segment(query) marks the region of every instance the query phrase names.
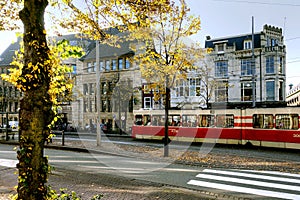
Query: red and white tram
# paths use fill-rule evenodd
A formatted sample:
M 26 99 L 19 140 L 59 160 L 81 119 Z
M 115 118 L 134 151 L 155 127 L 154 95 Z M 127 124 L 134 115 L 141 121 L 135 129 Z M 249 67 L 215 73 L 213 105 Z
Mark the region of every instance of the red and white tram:
M 283 107 L 281 108 L 250 108 L 242 109 L 188 110 L 170 110 L 168 122 L 169 126 L 168 133 L 170 140 L 180 141 L 208 143 L 239 144 L 250 144 L 257 146 L 296 149 L 300 149 L 300 138 L 299 119 L 300 107 Z M 147 139 L 162 140 L 164 137 L 164 110 L 134 110 L 135 122 L 132 128 L 132 137 L 138 139 Z

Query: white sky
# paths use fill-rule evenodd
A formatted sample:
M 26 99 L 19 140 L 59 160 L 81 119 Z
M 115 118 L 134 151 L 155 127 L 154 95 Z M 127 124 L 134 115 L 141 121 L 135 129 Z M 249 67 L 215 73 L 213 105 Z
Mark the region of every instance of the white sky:
M 191 9 L 191 13 L 201 17 L 201 31 L 192 39 L 200 42 L 203 47 L 204 47 L 205 36 L 210 35 L 212 39 L 220 37 L 231 36 L 251 33 L 252 17 L 254 15 L 255 25 L 255 32 L 262 31 L 264 25 L 266 24 L 282 28 L 283 30 L 287 52 L 287 85 L 291 83 L 295 85 L 300 84 L 300 29 L 299 25 L 300 13 L 300 0 L 187 0 L 187 4 Z M 5 32 L 0 32 L 0 54 L 4 51 L 15 37 L 13 33 Z

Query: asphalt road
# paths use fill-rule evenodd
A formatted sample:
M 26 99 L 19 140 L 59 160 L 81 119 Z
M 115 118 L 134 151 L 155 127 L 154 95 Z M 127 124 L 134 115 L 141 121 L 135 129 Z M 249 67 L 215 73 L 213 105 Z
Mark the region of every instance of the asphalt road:
M 206 169 L 195 166 L 176 164 L 171 162 L 159 161 L 153 161 L 149 159 L 142 159 L 128 156 L 127 157 L 93 151 L 89 152 L 79 152 L 50 149 L 46 149 L 45 154 L 49 156 L 49 160 L 51 165 L 57 168 L 77 172 L 84 172 L 90 174 L 108 174 L 117 176 L 121 176 L 142 181 L 152 182 L 184 188 L 215 193 L 217 193 L 226 197 L 234 196 L 242 198 L 259 199 L 300 199 L 300 175 L 265 171 L 249 171 L 234 169 Z M 16 155 L 11 146 L 7 145 L 0 145 L 0 165 L 4 166 L 15 165 L 16 161 Z

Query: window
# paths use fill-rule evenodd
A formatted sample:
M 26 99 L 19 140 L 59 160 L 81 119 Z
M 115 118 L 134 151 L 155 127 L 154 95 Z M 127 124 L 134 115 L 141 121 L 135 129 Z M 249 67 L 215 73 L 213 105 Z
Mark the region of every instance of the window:
M 77 74 L 77 66 L 76 65 L 72 65 L 72 74 Z
M 92 112 L 93 110 L 93 103 L 91 99 L 89 102 L 89 112 Z
M 106 94 L 107 93 L 106 82 L 102 82 L 101 85 L 101 94 Z
M 153 126 L 164 126 L 165 122 L 165 117 L 161 115 L 153 115 L 152 118 L 152 122 L 151 122 Z
M 151 97 L 144 97 L 144 107 L 145 109 L 149 109 L 152 108 Z
M 117 62 L 114 58 L 112 61 L 112 70 L 115 71 L 117 70 Z
M 105 63 L 105 69 L 106 71 L 110 71 L 111 69 L 111 64 L 110 60 L 106 60 Z
M 274 38 L 267 37 L 267 45 L 265 46 L 269 47 L 273 47 L 277 45 L 278 45 L 278 40 Z
M 279 96 L 279 101 L 283 101 L 284 99 L 284 91 L 285 93 L 284 88 L 284 82 L 283 81 L 279 81 L 279 86 L 278 90 Z
M 100 61 L 99 66 L 100 67 L 99 70 L 102 71 L 104 70 L 104 65 L 103 61 Z
M 278 40 L 273 38 L 272 40 L 271 38 L 271 43 L 272 47 L 273 47 L 278 44 Z
M 254 114 L 253 117 L 253 128 L 259 128 L 268 129 L 272 129 L 274 127 L 273 124 L 273 115 L 269 114 Z
M 242 83 L 241 86 L 241 101 L 251 101 L 252 99 L 252 83 L 250 82 L 245 82 L 247 83 Z
M 241 61 L 241 75 L 243 76 L 247 76 L 252 75 L 252 59 L 244 59 L 242 60 Z
M 176 92 L 178 97 L 181 96 L 187 96 L 188 94 L 188 89 L 189 89 L 186 83 L 186 80 L 185 82 L 182 78 L 181 80 L 178 80 L 177 85 Z
M 109 100 L 107 100 L 107 110 L 108 112 L 112 112 L 112 110 L 111 101 Z
M 216 118 L 216 125 L 217 127 L 221 127 L 225 128 L 234 127 L 234 115 L 227 115 L 219 114 L 221 115 L 217 115 Z
M 168 118 L 168 124 L 171 126 L 180 126 L 180 122 L 181 124 L 180 119 L 180 115 L 169 115 Z
M 214 124 L 214 116 L 210 115 L 200 115 L 198 116 L 198 120 L 199 124 L 198 122 L 199 127 L 212 127 Z
M 111 93 L 113 92 L 114 87 L 112 86 L 114 86 L 113 83 L 114 82 L 108 82 L 108 92 Z
M 227 61 L 217 61 L 219 62 L 215 62 L 215 76 L 218 77 L 228 77 L 228 65 Z
M 192 78 L 188 79 L 189 81 L 189 88 L 188 86 L 189 92 L 189 96 L 200 96 L 201 90 L 201 80 L 198 78 Z
M 19 109 L 18 102 L 15 102 L 14 108 L 14 112 L 18 112 L 18 107 Z
M 276 114 L 275 117 L 276 129 L 298 129 L 299 127 L 299 121 L 298 114 Z
M 221 82 L 217 83 L 217 86 L 215 90 L 215 101 L 218 102 L 227 102 L 228 100 L 228 86 L 227 88 L 228 83 L 226 82 Z
M 95 62 L 94 62 L 92 67 L 92 71 L 95 72 L 96 72 L 96 67 L 97 63 Z
M 94 91 L 95 87 L 94 89 L 94 83 L 90 83 L 89 86 L 89 93 L 90 95 L 94 94 L 95 90 Z
M 88 102 L 85 100 L 84 99 L 83 108 L 84 112 L 87 112 L 88 106 Z
M 223 53 L 224 51 L 224 42 L 223 44 L 219 44 L 217 45 L 218 53 Z
M 118 64 L 119 70 L 122 70 L 123 68 L 123 58 L 119 58 L 118 60 Z
M 266 100 L 270 101 L 273 100 L 271 101 L 275 100 L 275 81 L 267 81 L 266 84 Z
M 245 41 L 244 42 L 244 49 L 246 50 L 247 49 L 251 49 L 252 47 L 252 41 L 247 40 Z
M 151 119 L 150 115 L 144 115 L 143 118 L 143 122 L 144 126 L 146 126 L 149 125 L 147 126 L 151 125 Z
M 130 62 L 128 58 L 126 58 L 125 61 L 125 69 L 129 69 L 130 67 Z
M 83 94 L 86 95 L 88 94 L 88 84 L 83 84 Z
M 135 118 L 135 125 L 142 125 L 142 115 L 136 115 Z
M 266 57 L 266 73 L 274 73 L 275 72 L 274 61 L 274 56 L 268 56 L 270 57 Z
M 102 112 L 106 112 L 106 106 L 107 108 L 106 100 L 102 100 L 101 103 L 101 110 Z
M 196 127 L 197 125 L 197 116 L 195 115 L 183 115 L 182 118 L 182 126 L 185 127 Z
M 283 57 L 279 57 L 279 67 L 278 72 L 280 73 L 284 73 L 284 68 Z
M 88 73 L 92 72 L 92 64 L 93 63 L 89 62 L 87 64 L 87 72 L 90 72 Z

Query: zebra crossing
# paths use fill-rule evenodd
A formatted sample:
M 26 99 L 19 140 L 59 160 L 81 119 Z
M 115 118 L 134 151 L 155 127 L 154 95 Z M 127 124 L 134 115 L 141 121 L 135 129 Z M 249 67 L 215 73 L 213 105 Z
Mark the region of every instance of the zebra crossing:
M 186 184 L 208 188 L 223 190 L 232 192 L 263 196 L 271 198 L 291 199 L 296 200 L 300 200 L 300 174 L 294 174 L 271 171 L 258 171 L 250 170 L 220 169 L 205 169 L 197 175 L 196 175 L 195 179 L 189 180 Z
M 17 160 L 7 159 L 0 159 L 0 166 L 7 167 L 11 167 L 12 168 L 16 167 L 16 166 L 18 162 Z

